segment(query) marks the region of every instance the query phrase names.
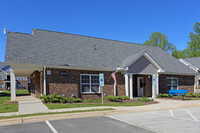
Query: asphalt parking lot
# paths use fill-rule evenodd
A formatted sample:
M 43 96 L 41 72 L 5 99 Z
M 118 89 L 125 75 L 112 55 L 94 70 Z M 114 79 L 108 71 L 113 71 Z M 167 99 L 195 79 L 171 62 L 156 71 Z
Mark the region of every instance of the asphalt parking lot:
M 200 108 L 186 108 L 184 109 L 174 109 L 159 111 L 144 112 L 124 114 L 108 115 L 104 116 L 92 117 L 80 118 L 68 119 L 48 121 L 31 123 L 20 124 L 16 125 L 2 126 L 0 128 L 0 133 L 41 133 L 39 132 L 46 133 L 64 133 L 68 132 L 73 133 L 113 133 L 111 132 L 118 133 L 127 133 L 131 132 L 136 133 L 152 133 L 154 132 L 169 133 L 173 132 L 178 133 L 200 133 Z
M 98 117 L 79 118 L 71 119 L 60 120 L 50 121 L 40 122 L 34 123 L 30 123 L 14 125 L 4 126 L 0 127 L 0 133 L 128 133 L 132 132 L 139 133 L 152 133 L 154 132 L 129 124 L 110 118 L 104 116 L 100 116 Z
M 174 132 L 175 133 L 200 133 L 200 108 L 188 108 L 186 109 L 176 109 L 160 111 L 143 112 L 139 113 L 124 114 L 118 115 L 114 115 L 108 116 L 108 117 L 121 121 L 141 127 L 155 131 L 155 132 L 170 133 Z

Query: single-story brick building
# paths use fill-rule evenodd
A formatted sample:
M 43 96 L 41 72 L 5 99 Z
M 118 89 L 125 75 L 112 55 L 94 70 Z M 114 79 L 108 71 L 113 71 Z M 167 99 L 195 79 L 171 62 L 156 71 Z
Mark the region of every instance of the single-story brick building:
M 196 87 L 199 88 L 200 87 L 200 57 L 194 57 L 192 58 L 180 59 L 181 62 L 192 69 L 198 73 L 199 74 L 195 76 L 195 85 Z M 200 90 L 198 89 L 197 89 L 196 91 L 195 89 L 195 92 L 199 91 L 197 92 L 200 93 Z
M 12 32 L 7 32 L 6 52 L 5 59 L 6 63 L 10 65 L 12 70 L 11 77 L 11 82 L 14 82 L 15 76 L 30 76 L 31 80 L 31 94 L 37 97 L 43 94 L 64 94 L 69 97 L 73 96 L 85 99 L 96 99 L 100 98 L 101 93 L 99 85 L 99 73 L 104 73 L 105 82 L 104 91 L 104 95 L 123 95 L 130 96 L 130 98 L 143 96 L 154 97 L 160 93 L 165 93 L 170 89 L 186 89 L 190 92 L 194 92 L 195 84 L 195 76 L 197 72 L 182 63 L 166 52 L 157 47 L 146 46 L 138 44 L 126 42 L 79 35 L 57 32 L 37 29 L 33 29 L 31 34 Z M 15 86 L 11 84 L 12 96 L 13 101 L 15 98 Z M 117 86 L 111 76 L 112 72 L 117 72 L 116 74 Z

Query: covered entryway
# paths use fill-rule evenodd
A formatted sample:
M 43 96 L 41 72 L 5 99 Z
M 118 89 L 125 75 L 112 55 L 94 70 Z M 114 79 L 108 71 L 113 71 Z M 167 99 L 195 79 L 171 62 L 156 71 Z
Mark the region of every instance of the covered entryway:
M 15 101 L 16 99 L 16 78 L 14 77 L 29 77 L 34 73 L 32 72 L 38 71 L 42 73 L 45 70 L 43 66 L 39 66 L 27 65 L 23 65 L 11 64 L 7 64 L 10 65 L 10 78 L 11 94 L 11 101 Z M 45 85 L 46 87 L 46 83 L 45 80 L 42 80 L 46 78 L 44 78 L 43 77 L 41 82 L 40 80 L 42 79 L 38 79 L 41 83 L 42 81 L 44 86 L 42 86 L 40 86 L 41 90 L 43 87 L 45 88 L 46 88 Z
M 159 80 L 159 72 L 163 71 L 162 70 L 154 60 L 146 53 L 143 53 L 139 56 L 133 61 L 125 68 L 127 70 L 125 74 L 125 84 L 126 96 L 130 96 L 131 100 L 134 97 L 141 97 L 145 96 L 146 97 L 150 97 L 155 98 L 156 95 L 159 94 L 159 84 L 158 86 Z

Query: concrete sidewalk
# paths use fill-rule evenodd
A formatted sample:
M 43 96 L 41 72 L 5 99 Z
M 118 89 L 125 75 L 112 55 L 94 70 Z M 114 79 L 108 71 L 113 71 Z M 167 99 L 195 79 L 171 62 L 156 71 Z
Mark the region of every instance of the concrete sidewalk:
M 115 109 L 115 111 L 111 113 L 117 112 L 116 113 L 138 112 L 141 112 L 159 110 L 164 110 L 171 109 L 184 108 L 200 107 L 200 100 L 183 101 L 179 100 L 161 99 L 154 99 L 159 103 L 142 106 L 118 106 L 120 107 L 112 106 L 106 106 L 88 107 L 73 108 L 55 109 L 49 110 L 41 101 L 40 99 L 34 98 L 30 96 L 24 96 L 22 97 L 17 97 L 17 99 L 19 102 L 19 111 L 17 112 L 4 113 L 0 113 L 0 116 L 6 116 L 21 115 L 25 114 L 42 113 L 55 112 L 59 112 L 74 111 L 83 110 L 100 109 L 111 108 Z
M 40 99 L 32 97 L 33 96 L 19 96 L 21 97 L 17 97 L 16 100 L 17 100 L 19 105 L 19 109 L 18 113 L 21 114 L 28 114 L 42 112 L 48 112 L 49 110 L 41 101 Z

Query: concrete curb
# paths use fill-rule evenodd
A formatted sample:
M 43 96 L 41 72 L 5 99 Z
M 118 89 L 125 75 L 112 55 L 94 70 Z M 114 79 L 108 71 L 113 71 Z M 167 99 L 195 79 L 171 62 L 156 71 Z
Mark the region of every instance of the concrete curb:
M 116 110 L 100 111 L 88 112 L 72 113 L 54 114 L 46 115 L 34 116 L 26 117 L 14 118 L 8 119 L 4 119 L 0 120 L 0 126 L 12 125 L 17 124 L 29 123 L 34 122 L 39 122 L 47 120 L 53 120 L 68 119 L 77 118 L 92 117 L 96 116 L 113 115 L 119 114 L 134 113 L 144 112 L 155 111 L 163 110 L 176 109 L 189 108 L 200 107 L 200 104 L 197 104 L 193 105 L 187 105 L 175 107 L 165 108 L 156 108 L 158 109 L 152 108 L 141 110 Z M 110 108 L 112 108 L 111 106 Z M 116 109 L 115 107 L 114 109 Z
M 58 114 L 44 115 L 38 116 L 22 117 L 18 118 L 4 119 L 0 120 L 0 126 L 12 125 L 19 124 L 35 122 L 39 122 L 49 120 L 56 120 L 65 119 L 80 118 L 87 117 L 102 116 L 108 113 L 114 112 L 116 110 L 113 110 L 109 111 L 99 111 L 89 112 L 73 113 L 68 113 Z

